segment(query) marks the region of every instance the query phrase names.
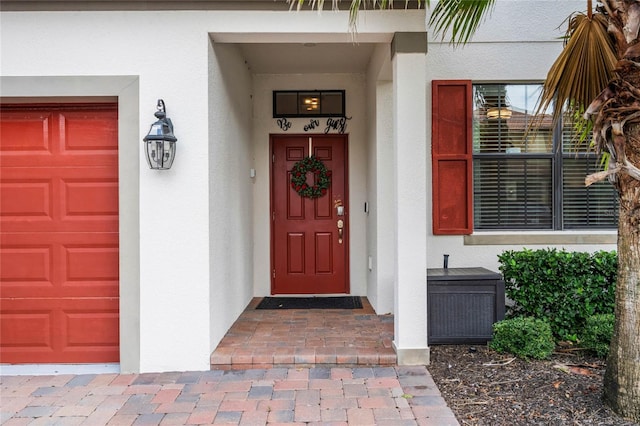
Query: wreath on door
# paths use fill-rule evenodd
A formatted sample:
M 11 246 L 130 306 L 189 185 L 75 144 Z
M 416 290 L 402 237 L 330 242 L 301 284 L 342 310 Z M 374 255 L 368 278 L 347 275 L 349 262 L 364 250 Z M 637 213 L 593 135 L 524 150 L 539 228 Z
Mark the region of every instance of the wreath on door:
M 327 169 L 323 162 L 314 156 L 309 156 L 295 163 L 291 171 L 291 186 L 300 196 L 314 199 L 326 195 L 331 182 L 331 171 Z M 314 177 L 314 182 L 311 186 L 307 181 L 307 173 L 313 173 Z

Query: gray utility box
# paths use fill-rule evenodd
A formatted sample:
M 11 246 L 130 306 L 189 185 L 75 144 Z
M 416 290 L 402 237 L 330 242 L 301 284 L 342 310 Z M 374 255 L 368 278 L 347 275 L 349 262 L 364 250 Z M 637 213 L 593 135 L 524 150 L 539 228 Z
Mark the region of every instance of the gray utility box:
M 485 343 L 492 338 L 492 324 L 505 318 L 505 295 L 504 282 L 500 274 L 478 267 L 472 268 L 427 269 L 428 339 L 428 344 L 446 344 Z

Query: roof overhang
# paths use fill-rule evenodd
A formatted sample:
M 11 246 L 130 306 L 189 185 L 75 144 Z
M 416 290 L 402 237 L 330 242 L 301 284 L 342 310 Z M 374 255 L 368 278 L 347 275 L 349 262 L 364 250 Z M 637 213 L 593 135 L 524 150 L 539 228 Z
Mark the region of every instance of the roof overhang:
M 186 0 L 182 1 L 172 0 L 129 0 L 125 1 L 119 0 L 0 0 L 0 10 L 5 11 L 84 11 L 113 10 L 289 10 L 292 6 L 285 0 Z M 419 4 L 417 0 L 404 1 L 406 0 L 397 1 L 397 8 L 418 8 Z M 339 3 L 340 9 L 348 10 L 351 2 L 346 0 Z M 328 0 L 324 4 L 324 9 L 332 9 L 332 1 Z M 303 4 L 303 9 L 310 9 L 310 1 Z M 297 0 L 293 4 L 294 9 L 297 4 Z

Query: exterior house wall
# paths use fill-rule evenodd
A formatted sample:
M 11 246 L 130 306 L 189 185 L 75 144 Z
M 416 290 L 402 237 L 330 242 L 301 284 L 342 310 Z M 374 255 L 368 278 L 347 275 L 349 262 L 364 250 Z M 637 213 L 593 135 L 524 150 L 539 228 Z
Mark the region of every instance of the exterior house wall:
M 349 142 L 350 250 L 350 293 L 368 296 L 378 313 L 396 313 L 396 346 L 406 350 L 400 359 L 411 359 L 414 347 L 420 360 L 426 345 L 426 267 L 441 267 L 443 253 L 450 254 L 450 267 L 483 266 L 497 271 L 497 256 L 503 249 L 523 247 L 524 242 L 581 250 L 615 249 L 615 232 L 477 232 L 470 236 L 433 236 L 431 230 L 431 81 L 435 79 L 468 79 L 478 82 L 517 82 L 542 81 L 561 47 L 559 26 L 572 11 L 584 9 L 584 1 L 498 0 L 493 13 L 469 45 L 458 49 L 431 39 L 426 56 L 417 52 L 391 57 L 390 44 L 395 32 L 425 32 L 425 11 L 363 12 L 355 41 L 377 44 L 366 71 L 349 74 L 256 74 L 246 62 L 238 43 L 352 43 L 352 35 L 347 32 L 348 12 L 202 11 L 110 11 L 0 12 L 1 97 L 28 100 L 117 99 L 119 108 L 121 372 L 209 369 L 209 355 L 252 297 L 270 295 L 269 134 L 285 133 L 271 115 L 273 89 L 346 89 Z M 164 99 L 178 139 L 177 158 L 170 171 L 150 171 L 141 152 L 141 140 L 149 130 L 158 97 Z M 293 119 L 289 133 L 303 133 L 304 119 Z
M 367 104 L 367 116 L 373 118 L 367 121 L 368 147 L 368 204 L 367 227 L 367 267 L 368 271 L 367 290 L 368 299 L 379 313 L 392 313 L 394 309 L 394 282 L 395 224 L 393 210 L 394 199 L 393 158 L 393 122 L 391 114 L 393 99 L 392 77 L 390 73 L 390 49 L 382 44 L 376 48 L 367 71 L 367 96 L 370 100 Z
M 210 353 L 252 297 L 269 295 L 268 263 L 269 255 L 268 208 L 268 134 L 281 132 L 270 115 L 272 88 L 326 87 L 347 89 L 349 147 L 351 293 L 367 294 L 367 226 L 363 206 L 367 198 L 367 122 L 375 119 L 366 110 L 366 75 L 254 75 L 245 64 L 237 42 L 354 42 L 347 30 L 348 12 L 302 13 L 259 11 L 4 11 L 0 14 L 2 66 L 0 95 L 4 99 L 59 102 L 94 99 L 119 101 L 120 267 L 121 372 L 138 372 L 208 369 Z M 141 152 L 141 140 L 148 131 L 158 98 L 163 99 L 178 136 L 177 157 L 171 171 L 150 171 Z M 355 41 L 387 45 L 397 30 L 424 31 L 424 11 L 367 12 Z M 249 169 L 256 168 L 256 179 L 249 178 Z
M 426 81 L 422 79 L 426 69 L 425 45 L 422 52 L 410 49 L 410 37 L 401 37 L 396 43 L 401 45 L 404 39 L 408 52 L 397 51 L 392 59 L 393 77 L 394 182 L 394 212 L 396 249 L 394 263 L 394 275 L 396 282 L 394 288 L 394 347 L 400 364 L 429 364 L 429 352 L 427 338 L 427 301 L 426 286 L 427 222 L 421 219 L 426 216 L 428 192 L 426 185 L 426 164 L 428 156 L 426 148 L 427 128 L 423 118 L 426 114 Z
M 252 131 L 253 112 L 252 107 L 252 77 L 239 48 L 230 44 L 218 44 L 211 42 L 209 49 L 209 138 L 199 142 L 208 151 L 209 167 L 209 201 L 210 222 L 209 236 L 210 248 L 209 259 L 211 272 L 209 301 L 210 311 L 210 336 L 208 352 L 212 352 L 250 300 L 253 295 L 252 285 L 254 265 L 252 261 L 254 228 L 252 223 L 254 183 L 248 173 L 254 162 Z
M 426 76 L 428 82 L 435 80 L 453 80 L 458 79 L 484 83 L 499 82 L 543 82 L 552 64 L 562 49 L 562 43 L 558 38 L 564 34 L 564 27 L 558 28 L 571 13 L 584 10 L 585 4 L 581 1 L 498 1 L 490 17 L 483 23 L 471 42 L 463 47 L 455 48 L 438 40 L 430 40 Z M 432 199 L 429 197 L 427 210 L 428 236 L 427 264 L 429 268 L 441 268 L 443 264 L 443 254 L 449 254 L 449 267 L 464 267 L 479 266 L 498 271 L 498 254 L 505 250 L 518 250 L 524 247 L 532 249 L 551 247 L 580 251 L 616 250 L 616 231 L 476 231 L 472 236 L 434 236 L 431 227 L 432 219 Z M 431 161 L 426 163 L 427 171 L 427 188 L 432 188 Z M 429 104 L 427 114 L 427 127 L 431 128 L 431 105 Z M 431 143 L 431 133 L 428 137 L 429 151 Z M 515 15 L 527 19 L 512 19 Z M 430 84 L 427 89 L 431 98 Z
M 120 134 L 120 148 L 133 144 L 140 150 L 141 141 L 153 120 L 157 98 L 164 99 L 178 138 L 178 159 L 170 171 L 160 173 L 148 170 L 144 159 L 136 149 L 137 172 L 121 171 L 120 187 L 137 186 L 139 195 L 135 209 L 131 212 L 121 205 L 122 216 L 126 217 L 139 211 L 138 227 L 121 233 L 122 240 L 139 236 L 139 276 L 121 274 L 121 296 L 126 297 L 131 293 L 139 294 L 139 316 L 123 324 L 121 340 L 129 342 L 128 335 L 139 335 L 131 351 L 139 354 L 139 360 L 128 360 L 127 347 L 122 348 L 121 367 L 123 371 L 157 371 L 180 368 L 202 369 L 208 367 L 209 343 L 209 309 L 208 302 L 209 272 L 208 161 L 204 144 L 195 143 L 207 140 L 207 33 L 200 14 L 191 12 L 172 13 L 162 12 L 133 13 L 105 12 L 5 13 L 1 15 L 2 37 L 2 75 L 37 81 L 34 77 L 61 76 L 81 80 L 88 76 L 137 76 L 139 84 L 138 105 L 129 105 L 129 99 L 122 99 L 121 111 L 136 112 L 138 117 L 120 117 L 127 120 L 132 118 L 138 123 L 135 140 Z M 158 34 L 157 22 L 172 22 L 163 29 L 161 50 L 150 34 Z M 13 96 L 46 96 L 45 90 L 39 93 L 28 84 L 24 91 Z M 100 94 L 98 87 L 95 92 L 75 93 L 76 97 Z M 128 262 L 125 251 L 121 256 L 121 264 Z M 121 320 L 131 315 L 125 309 L 121 314 Z M 62 101 L 67 93 L 54 93 Z M 171 62 L 167 61 L 166 52 L 171 52 Z M 3 96 L 9 87 L 3 84 Z

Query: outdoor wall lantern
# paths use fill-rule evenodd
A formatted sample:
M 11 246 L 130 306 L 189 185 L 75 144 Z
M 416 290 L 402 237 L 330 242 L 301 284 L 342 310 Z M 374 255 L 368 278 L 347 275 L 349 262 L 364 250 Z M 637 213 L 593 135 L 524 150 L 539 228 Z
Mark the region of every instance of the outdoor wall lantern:
M 144 143 L 146 158 L 151 169 L 164 170 L 170 169 L 175 157 L 177 139 L 173 133 L 173 126 L 171 120 L 166 117 L 165 105 L 163 100 L 159 99 L 157 105 L 157 110 L 154 115 L 159 120 L 152 124 L 148 134 L 143 139 Z

